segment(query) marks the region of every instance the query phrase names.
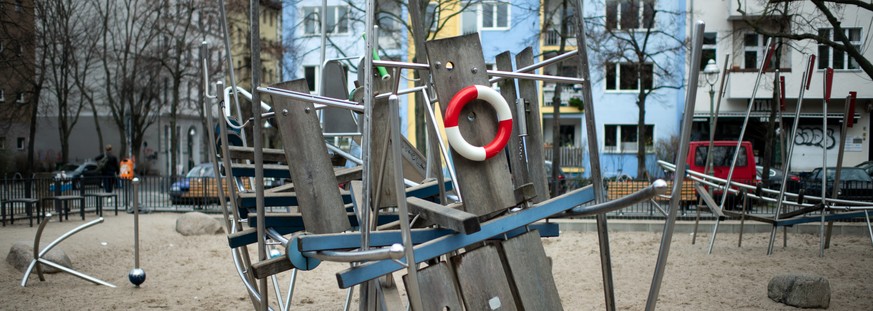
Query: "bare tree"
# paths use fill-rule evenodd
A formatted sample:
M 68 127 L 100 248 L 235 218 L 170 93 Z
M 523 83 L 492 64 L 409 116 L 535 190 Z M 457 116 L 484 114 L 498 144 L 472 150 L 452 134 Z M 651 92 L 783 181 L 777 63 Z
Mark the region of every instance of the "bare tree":
M 606 80 L 607 89 L 616 89 L 637 90 L 638 121 L 637 126 L 637 178 L 642 178 L 648 175 L 646 168 L 646 146 L 652 144 L 653 134 L 649 133 L 645 121 L 647 100 L 657 95 L 659 90 L 670 89 L 682 89 L 684 81 L 681 73 L 673 68 L 679 54 L 686 48 L 685 38 L 678 35 L 670 25 L 680 25 L 679 21 L 686 15 L 682 12 L 662 9 L 654 0 L 606 0 L 594 6 L 599 8 L 598 12 L 606 12 L 605 16 L 597 16 L 586 18 L 588 46 L 596 60 L 595 64 L 606 69 L 606 74 L 601 78 Z
M 829 55 L 835 59 L 839 57 L 841 62 L 844 54 L 851 60 L 845 66 L 863 70 L 868 77 L 873 78 L 873 63 L 863 55 L 862 48 L 859 44 L 861 33 L 859 28 L 857 32 L 844 26 L 842 17 L 849 12 L 862 12 L 868 15 L 873 12 L 873 5 L 870 1 L 852 0 L 826 0 L 792 1 L 785 0 L 769 1 L 758 0 L 759 7 L 764 8 L 759 12 L 750 12 L 744 1 L 737 1 L 737 12 L 743 15 L 743 20 L 758 33 L 768 36 L 798 41 L 803 40 L 812 40 L 824 47 L 833 49 L 833 55 Z M 782 20 L 789 22 L 790 27 L 768 27 L 769 21 Z M 820 59 L 818 64 L 825 64 L 828 60 Z M 869 31 L 867 35 L 870 38 Z
M 160 106 L 159 96 L 161 64 L 154 55 L 160 54 L 160 47 L 155 44 L 160 34 L 162 15 L 167 9 L 161 2 L 136 0 L 119 2 L 110 0 L 106 0 L 96 9 L 104 26 L 101 38 L 101 51 L 104 89 L 106 101 L 105 105 L 122 137 L 129 137 L 122 141 L 122 148 L 128 157 L 138 155 L 146 130 L 155 122 Z

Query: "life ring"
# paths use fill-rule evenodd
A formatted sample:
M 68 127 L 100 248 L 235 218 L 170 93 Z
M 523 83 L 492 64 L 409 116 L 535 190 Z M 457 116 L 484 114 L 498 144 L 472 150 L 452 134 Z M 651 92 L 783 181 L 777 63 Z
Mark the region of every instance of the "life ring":
M 512 116 L 510 106 L 498 92 L 489 87 L 480 85 L 472 85 L 462 89 L 456 93 L 448 104 L 444 125 L 447 136 L 447 140 L 455 151 L 462 156 L 470 160 L 477 161 L 483 161 L 497 155 L 506 145 L 511 135 L 512 129 Z M 498 121 L 498 131 L 493 140 L 485 146 L 474 146 L 470 144 L 464 139 L 459 130 L 458 123 L 461 111 L 467 104 L 476 99 L 482 100 L 490 104 L 496 112 Z

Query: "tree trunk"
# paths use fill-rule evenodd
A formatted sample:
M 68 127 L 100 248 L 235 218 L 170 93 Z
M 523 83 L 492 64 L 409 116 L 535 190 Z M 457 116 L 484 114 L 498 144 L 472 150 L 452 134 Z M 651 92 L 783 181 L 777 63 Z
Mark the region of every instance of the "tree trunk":
M 638 134 L 637 141 L 637 157 L 638 161 L 637 166 L 637 179 L 648 179 L 648 175 L 646 167 L 646 142 L 645 137 L 647 136 L 645 123 L 646 107 L 646 93 L 640 80 L 638 99 L 638 117 L 637 130 Z M 638 67 L 642 65 L 638 65 Z

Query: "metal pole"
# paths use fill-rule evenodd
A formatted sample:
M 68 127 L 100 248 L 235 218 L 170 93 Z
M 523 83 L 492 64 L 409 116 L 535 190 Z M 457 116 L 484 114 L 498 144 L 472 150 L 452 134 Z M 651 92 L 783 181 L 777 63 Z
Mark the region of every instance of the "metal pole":
M 685 177 L 686 162 L 679 160 L 676 164 L 676 170 L 674 178 L 668 218 L 663 231 L 660 249 L 651 286 L 645 309 L 651 311 L 655 309 L 668 257 L 681 197 L 679 194 Z M 699 76 L 699 67 L 702 51 L 703 36 L 705 25 L 702 21 L 697 20 L 692 37 L 692 55 L 688 80 L 695 82 L 687 84 L 685 109 L 681 128 L 680 145 L 677 159 L 683 159 L 687 156 L 694 108 L 693 102 L 696 98 L 697 92 L 697 83 Z
M 822 139 L 821 143 L 822 147 L 822 158 L 821 181 L 821 204 L 822 202 L 820 233 L 820 257 L 823 257 L 824 253 L 824 228 L 825 212 L 827 208 L 826 196 L 827 156 L 827 146 L 826 142 L 827 126 L 827 112 L 830 96 L 830 92 L 833 73 L 833 69 L 829 67 L 825 69 L 823 83 L 824 98 L 822 102 Z
M 133 186 L 133 203 L 132 203 L 134 215 L 134 249 L 135 261 L 134 268 L 136 269 L 140 268 L 139 251 L 139 223 L 138 219 L 139 217 L 139 213 L 138 190 L 139 178 L 134 178 L 132 182 Z
M 589 162 L 591 169 L 591 178 L 594 189 L 596 203 L 605 203 L 605 198 L 600 170 L 599 145 L 597 135 L 594 107 L 586 40 L 584 40 L 584 36 L 580 36 L 582 39 L 577 48 L 578 58 L 578 75 L 581 79 L 587 138 L 589 153 Z M 604 213 L 596 216 L 603 283 L 604 287 L 604 302 L 607 310 L 616 310 L 615 301 L 608 233 L 607 219 Z M 575 18 L 577 33 L 585 34 L 585 24 L 583 18 Z M 575 0 L 576 12 L 585 12 L 583 0 Z
M 253 128 L 253 140 L 255 175 L 256 213 L 257 223 L 258 255 L 259 261 L 264 261 L 268 260 L 265 242 L 266 235 L 265 228 L 264 192 L 263 181 L 264 177 L 263 164 L 263 145 L 261 109 L 260 105 L 252 104 L 251 107 L 254 121 Z M 260 94 L 255 88 L 260 85 L 261 64 L 260 55 L 261 50 L 260 41 L 260 29 L 259 25 L 260 17 L 260 1 L 256 0 L 251 0 L 250 2 L 251 52 L 252 103 L 261 103 Z M 261 297 L 259 309 L 263 311 L 267 311 L 269 304 L 268 278 L 262 278 L 259 282 Z
M 230 79 L 230 86 L 232 87 L 234 103 L 236 106 L 236 112 L 239 119 L 241 120 L 242 116 L 236 82 L 234 66 L 231 49 L 230 36 L 224 0 L 219 0 L 220 16 L 221 20 L 220 21 L 223 31 L 225 52 L 227 61 L 226 64 Z M 246 140 L 245 130 L 241 128 L 240 133 L 243 142 L 247 141 Z M 230 105 L 230 103 L 225 103 L 225 105 Z

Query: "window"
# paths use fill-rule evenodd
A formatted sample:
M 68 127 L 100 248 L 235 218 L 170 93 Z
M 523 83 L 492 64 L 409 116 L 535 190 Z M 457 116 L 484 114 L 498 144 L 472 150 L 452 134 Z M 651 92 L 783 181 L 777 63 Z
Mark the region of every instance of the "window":
M 5 102 L 5 91 L 4 89 L 0 89 L 0 102 Z
M 20 103 L 24 103 L 25 101 L 25 94 L 23 92 L 19 92 L 17 95 L 16 102 Z
M 325 16 L 325 20 L 328 34 L 346 34 L 349 30 L 349 25 L 348 6 L 328 6 Z M 320 34 L 320 22 L 319 15 L 320 7 L 303 7 L 304 25 L 304 34 L 311 35 Z
M 15 3 L 15 11 L 17 12 L 21 12 L 23 9 L 23 5 L 21 0 L 16 0 Z
M 626 63 L 607 63 L 605 76 L 606 78 L 606 90 L 617 90 L 622 91 L 626 90 L 630 91 L 639 90 L 639 82 L 642 81 L 644 89 L 651 89 L 653 86 L 653 65 L 649 63 L 642 64 Z M 639 64 L 640 70 L 636 70 Z M 642 76 L 638 76 L 641 71 Z
M 604 152 L 626 153 L 635 152 L 637 151 L 638 137 L 637 125 L 604 125 Z M 646 125 L 646 151 L 650 153 L 653 149 L 653 141 L 654 125 Z
M 318 74 L 318 66 L 304 66 L 304 76 L 307 81 L 308 87 L 310 92 L 316 91 L 316 86 L 318 82 L 319 75 Z
M 439 24 L 439 4 L 433 2 L 428 4 L 425 14 L 425 26 L 432 32 L 437 31 Z
M 26 146 L 25 145 L 25 138 L 23 137 L 18 137 L 17 140 L 17 149 L 20 150 L 24 150 Z
M 654 27 L 655 5 L 655 0 L 608 0 L 606 4 L 606 25 L 607 29 L 622 29 L 626 30 L 635 29 L 645 29 Z
M 764 35 L 753 33 L 745 33 L 743 40 L 743 68 L 748 69 L 759 69 L 767 52 L 767 42 L 769 37 Z M 780 63 L 779 68 L 785 68 L 789 66 L 790 62 L 788 59 L 788 55 L 782 55 L 781 48 L 778 48 L 771 59 L 771 64 L 767 70 L 775 70 L 776 66 L 772 65 L 776 60 L 777 55 L 780 56 Z
M 703 36 L 703 41 L 702 52 L 699 71 L 700 69 L 702 72 L 710 59 L 715 60 L 717 55 L 716 51 L 717 37 L 717 32 L 705 32 Z
M 465 34 L 476 32 L 479 30 L 508 30 L 510 27 L 510 3 L 497 1 L 488 1 L 475 4 L 471 3 L 463 10 L 461 18 L 462 22 L 462 33 Z
M 860 68 L 857 62 L 846 53 L 823 44 L 819 44 L 818 49 L 818 58 L 819 56 L 818 68 L 823 69 L 827 67 L 831 67 L 838 70 L 851 70 Z M 861 28 L 844 28 L 843 30 L 845 35 L 856 49 L 860 51 L 861 41 Z M 824 29 L 819 29 L 819 35 L 825 38 L 838 42 L 841 40 L 834 37 L 833 29 L 826 28 Z
M 734 151 L 737 149 L 733 146 L 714 146 L 712 154 L 712 166 L 717 167 L 730 167 L 734 157 Z M 698 146 L 696 149 L 695 162 L 695 166 L 705 166 L 706 159 L 708 150 L 708 146 Z M 740 152 L 737 161 L 737 166 L 739 167 L 746 166 L 748 161 L 745 147 L 740 147 Z

